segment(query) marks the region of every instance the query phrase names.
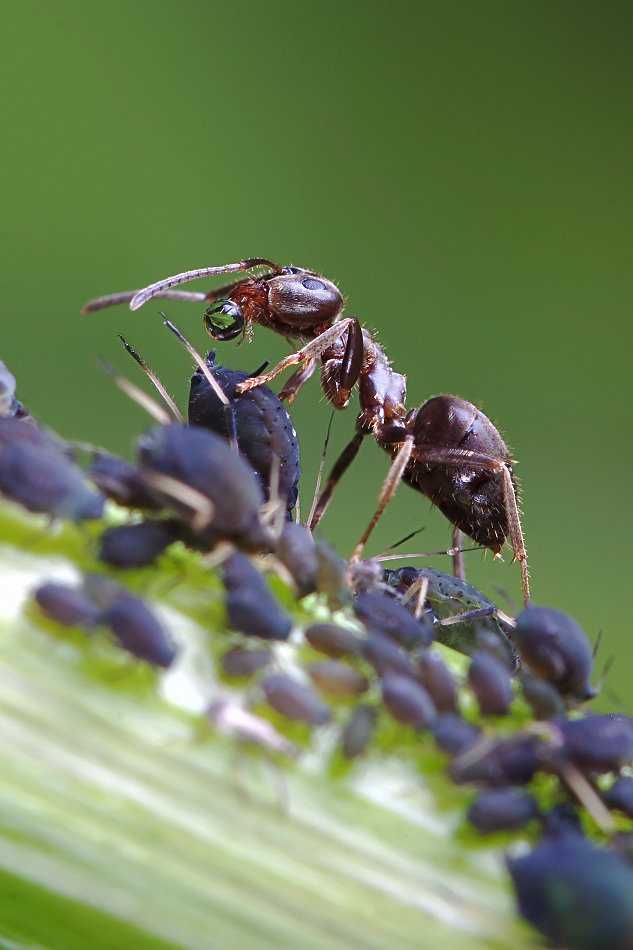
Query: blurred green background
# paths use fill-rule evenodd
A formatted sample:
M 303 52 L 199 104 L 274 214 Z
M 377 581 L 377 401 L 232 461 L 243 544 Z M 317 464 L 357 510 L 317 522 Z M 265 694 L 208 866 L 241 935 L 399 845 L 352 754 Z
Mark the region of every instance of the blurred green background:
M 184 268 L 260 255 L 309 266 L 340 282 L 353 312 L 375 329 L 398 370 L 407 373 L 411 407 L 438 392 L 455 392 L 481 405 L 503 431 L 518 457 L 535 600 L 572 611 L 593 636 L 601 629 L 617 663 L 609 681 L 625 700 L 633 664 L 630 603 L 631 463 L 632 144 L 630 4 L 554 3 L 150 3 L 22 3 L 3 23 L 3 356 L 19 377 L 20 394 L 32 410 L 69 437 L 89 439 L 126 452 L 146 420 L 95 367 L 98 353 L 139 379 L 115 338 L 122 330 L 184 401 L 190 362 L 161 324 L 156 305 L 133 315 L 123 308 L 80 319 L 79 305 L 92 295 L 136 287 Z M 323 532 L 346 554 L 369 517 L 388 459 L 368 441 L 323 524 Z M 450 527 L 425 499 L 404 487 L 376 533 L 372 550 L 378 551 L 415 526 L 428 526 L 409 551 L 447 545 Z M 304 507 L 309 503 L 328 413 L 315 380 L 296 405 L 296 426 L 303 437 Z M 221 359 L 246 370 L 286 352 L 284 341 L 260 329 L 251 348 L 225 344 Z M 470 554 L 470 577 L 492 593 L 495 584 L 518 596 L 518 568 Z M 169 304 L 169 314 L 204 348 L 199 306 Z M 353 431 L 355 407 L 337 417 L 332 457 Z

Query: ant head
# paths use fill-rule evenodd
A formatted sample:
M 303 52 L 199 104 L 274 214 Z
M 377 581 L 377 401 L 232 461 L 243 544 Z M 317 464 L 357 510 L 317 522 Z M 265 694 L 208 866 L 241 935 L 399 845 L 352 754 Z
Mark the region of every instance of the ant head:
M 229 298 L 215 307 L 207 308 L 202 319 L 206 330 L 213 339 L 223 342 L 233 340 L 243 332 L 245 322 L 241 307 Z
M 343 298 L 335 284 L 325 278 L 308 271 L 297 268 L 287 267 L 282 274 L 271 276 L 266 282 L 268 293 L 268 304 L 271 314 L 289 326 L 310 327 L 325 323 L 330 323 L 343 309 Z

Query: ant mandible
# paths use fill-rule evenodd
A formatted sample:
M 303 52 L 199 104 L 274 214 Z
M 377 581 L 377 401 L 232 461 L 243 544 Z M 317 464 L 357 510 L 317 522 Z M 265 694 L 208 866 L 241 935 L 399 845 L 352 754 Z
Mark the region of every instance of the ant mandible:
M 282 266 L 266 258 L 251 258 L 233 263 L 190 270 L 165 278 L 140 290 L 98 298 L 82 308 L 84 313 L 127 301 L 135 311 L 155 297 L 214 303 L 206 309 L 203 319 L 206 330 L 217 341 L 233 340 L 240 335 L 251 336 L 256 323 L 304 345 L 288 355 L 269 371 L 243 381 L 237 389 L 243 392 L 268 382 L 291 366 L 299 366 L 279 394 L 291 403 L 321 362 L 321 384 L 325 395 L 337 410 L 347 407 L 354 385 L 358 383 L 360 408 L 354 436 L 338 458 L 313 513 L 310 526 L 313 530 L 324 514 L 337 482 L 356 456 L 366 435 L 371 434 L 393 460 L 380 492 L 377 509 L 354 550 L 352 560 L 359 559 L 371 533 L 402 480 L 428 497 L 454 525 L 454 539 L 460 531 L 498 555 L 508 539 L 521 569 L 523 596 L 526 604 L 530 596 L 527 556 L 518 509 L 516 482 L 508 449 L 493 423 L 473 404 L 453 395 L 434 396 L 417 409 L 406 411 L 406 377 L 392 370 L 386 353 L 355 317 L 343 317 L 344 299 L 338 287 L 325 277 L 307 269 Z M 258 276 L 246 276 L 202 295 L 173 289 L 196 279 L 251 271 L 262 266 L 269 270 Z

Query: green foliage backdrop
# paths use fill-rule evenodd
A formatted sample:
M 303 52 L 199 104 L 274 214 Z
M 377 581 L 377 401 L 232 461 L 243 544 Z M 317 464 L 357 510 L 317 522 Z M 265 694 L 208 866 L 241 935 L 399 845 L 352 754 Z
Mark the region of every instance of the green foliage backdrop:
M 152 307 L 133 316 L 123 310 L 81 319 L 78 307 L 89 295 L 132 287 L 185 267 L 261 254 L 313 266 L 342 283 L 351 311 L 378 330 L 398 369 L 408 373 L 411 406 L 440 391 L 456 392 L 480 404 L 504 430 L 519 459 L 535 598 L 571 610 L 593 634 L 602 628 L 618 661 L 611 682 L 625 695 L 633 659 L 630 643 L 631 429 L 631 299 L 632 144 L 629 4 L 554 3 L 508 4 L 213 2 L 86 4 L 24 1 L 3 18 L 3 333 L 1 355 L 19 374 L 23 399 L 63 433 L 127 449 L 144 420 L 95 368 L 98 352 L 132 371 L 114 337 L 123 329 L 180 395 L 185 391 L 189 362 L 167 335 Z M 343 552 L 348 550 L 369 513 L 387 460 L 370 444 L 323 527 Z M 427 549 L 447 542 L 447 524 L 424 500 L 404 488 L 375 538 L 376 550 L 419 523 L 429 525 L 419 541 Z M 305 493 L 308 498 L 328 414 L 314 383 L 297 406 L 297 426 L 304 439 Z M 262 331 L 251 348 L 224 347 L 222 358 L 245 369 L 282 354 L 283 342 Z M 473 579 L 517 593 L 517 570 L 469 555 Z M 198 308 L 170 305 L 169 311 L 203 347 Z M 346 439 L 353 426 L 353 409 L 337 420 L 335 449 Z

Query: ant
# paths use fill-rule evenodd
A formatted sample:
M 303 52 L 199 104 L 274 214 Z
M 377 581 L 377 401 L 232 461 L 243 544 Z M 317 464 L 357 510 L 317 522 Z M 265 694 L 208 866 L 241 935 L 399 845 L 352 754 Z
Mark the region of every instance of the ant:
M 265 326 L 292 341 L 304 344 L 268 371 L 240 382 L 236 391 L 244 392 L 269 382 L 289 367 L 298 366 L 279 394 L 291 403 L 320 363 L 322 389 L 334 408 L 343 409 L 348 405 L 353 387 L 358 384 L 360 407 L 354 436 L 338 458 L 312 514 L 309 527 L 314 530 L 324 514 L 336 485 L 356 456 L 365 437 L 370 433 L 393 460 L 380 492 L 376 510 L 353 551 L 352 561 L 359 561 L 371 533 L 402 480 L 428 497 L 454 525 L 454 547 L 459 547 L 459 531 L 498 555 L 508 538 L 520 564 L 524 602 L 530 599 L 528 565 L 518 506 L 516 481 L 508 448 L 492 422 L 473 404 L 453 395 L 434 396 L 417 409 L 406 411 L 406 377 L 392 369 L 386 353 L 356 317 L 343 317 L 344 299 L 337 285 L 309 269 L 282 266 L 266 258 L 251 258 L 225 265 L 197 268 L 160 280 L 139 291 L 99 298 L 83 307 L 84 314 L 127 300 L 134 311 L 155 297 L 193 296 L 173 289 L 196 279 L 268 268 L 261 276 L 246 276 L 200 296 L 209 304 L 202 318 L 207 332 L 219 342 L 252 335 L 254 324 Z M 456 561 L 458 574 L 463 569 Z

